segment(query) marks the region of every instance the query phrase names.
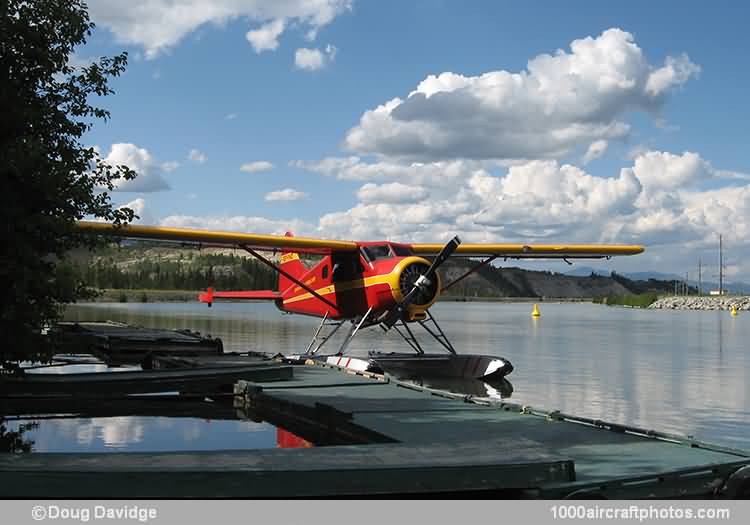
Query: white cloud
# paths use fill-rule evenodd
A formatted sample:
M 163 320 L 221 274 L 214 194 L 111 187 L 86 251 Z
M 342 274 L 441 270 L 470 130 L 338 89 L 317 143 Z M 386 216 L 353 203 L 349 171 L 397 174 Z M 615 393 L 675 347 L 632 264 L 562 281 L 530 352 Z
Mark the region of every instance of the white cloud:
M 411 186 L 395 182 L 386 184 L 378 185 L 371 183 L 363 185 L 357 192 L 357 196 L 361 202 L 405 203 L 418 202 L 426 198 L 428 194 L 426 189 L 420 186 Z
M 322 51 L 318 49 L 302 48 L 297 49 L 295 53 L 295 65 L 297 68 L 309 71 L 314 71 L 320 69 L 329 64 L 334 60 L 338 49 L 330 44 Z
M 133 223 L 153 224 L 153 216 L 147 209 L 145 200 L 139 197 L 118 207 L 119 208 L 130 208 L 138 218 L 134 218 Z
M 676 155 L 668 152 L 648 151 L 635 158 L 633 170 L 646 187 L 650 190 L 656 190 L 661 189 L 672 190 L 696 183 L 713 175 L 713 171 L 709 163 L 704 160 L 697 153 L 686 152 L 681 155 Z
M 193 148 L 188 152 L 187 159 L 194 162 L 201 164 L 207 162 L 207 157 L 204 153 L 197 149 Z
M 598 140 L 591 143 L 588 148 L 582 160 L 583 164 L 585 165 L 596 159 L 601 157 L 606 151 L 608 147 L 608 142 L 605 140 Z
M 744 180 L 750 180 L 750 174 L 728 170 L 716 170 L 714 174 L 718 177 L 727 179 Z
M 237 118 L 239 116 L 238 113 L 229 113 L 223 118 L 226 120 L 233 120 Z
M 404 163 L 386 160 L 370 163 L 363 162 L 357 155 L 348 157 L 329 157 L 319 161 L 310 161 L 296 160 L 289 162 L 290 166 L 333 177 L 343 180 L 368 181 L 381 181 L 391 179 L 403 179 L 412 183 L 436 185 L 452 185 L 456 183 L 454 179 L 466 176 L 474 171 L 487 167 L 498 166 L 496 162 L 482 162 L 462 160 L 422 163 Z
M 290 188 L 286 188 L 284 189 L 270 192 L 265 195 L 265 201 L 296 201 L 301 200 L 307 197 L 306 193 Z
M 269 50 L 277 50 L 279 43 L 278 38 L 285 29 L 285 21 L 282 17 L 267 23 L 255 30 L 247 31 L 246 38 L 251 44 L 255 52 L 258 53 Z
M 607 217 L 627 215 L 634 211 L 635 202 L 641 190 L 641 184 L 631 172 L 623 170 L 617 178 L 595 177 L 572 165 L 560 165 L 555 161 L 534 161 L 524 165 L 511 167 L 505 176 L 497 177 L 481 174 L 474 175 L 468 182 L 481 207 L 473 216 L 464 218 L 466 223 L 495 228 L 511 237 L 553 237 L 573 235 L 581 239 L 580 233 L 599 239 L 601 235 L 596 225 Z
M 594 176 L 575 166 L 550 160 L 524 162 L 505 168 L 467 161 L 402 164 L 384 161 L 367 163 L 356 157 L 330 158 L 317 162 L 292 161 L 291 165 L 340 179 L 387 182 L 365 184 L 356 192 L 360 202 L 350 209 L 324 215 L 320 220 L 320 230 L 341 236 L 369 238 L 436 239 L 445 232 L 457 232 L 469 238 L 491 240 L 521 240 L 539 238 L 585 242 L 644 242 L 664 244 L 710 238 L 716 228 L 743 230 L 750 221 L 750 213 L 745 213 L 745 192 L 750 193 L 750 186 L 730 187 L 718 193 L 700 189 L 706 182 L 726 180 L 724 171 L 716 170 L 696 153 L 688 152 L 678 155 L 666 152 L 644 151 L 614 177 Z M 748 220 L 736 217 L 744 212 Z
M 702 255 L 704 262 L 714 255 L 719 232 L 733 251 L 729 259 L 738 275 L 750 275 L 750 249 L 745 241 L 750 235 L 750 183 L 742 178 L 727 178 L 726 171 L 717 169 L 695 152 L 677 154 L 659 151 L 643 151 L 617 173 L 598 176 L 576 166 L 551 160 L 526 161 L 506 167 L 473 161 L 457 161 L 428 163 L 366 162 L 356 157 L 330 158 L 315 162 L 292 161 L 290 165 L 332 177 L 365 182 L 356 192 L 358 203 L 321 216 L 315 225 L 298 220 L 284 221 L 247 217 L 169 218 L 171 226 L 227 228 L 249 231 L 282 233 L 292 224 L 301 234 L 321 237 L 370 240 L 384 238 L 406 241 L 442 241 L 457 233 L 467 242 L 604 242 L 645 244 L 647 254 L 615 264 L 632 264 L 642 269 L 667 267 L 682 272 Z M 300 192 L 288 189 L 289 196 Z
M 700 67 L 692 63 L 687 55 L 684 54 L 678 57 L 667 57 L 664 66 L 653 71 L 649 75 L 646 82 L 645 90 L 650 96 L 657 97 L 666 93 L 675 86 L 683 84 L 692 76 L 698 75 L 702 71 Z
M 317 35 L 318 30 L 332 21 L 341 14 L 351 9 L 352 0 L 215 0 L 208 2 L 201 0 L 130 0 L 126 2 L 113 2 L 109 0 L 88 0 L 90 18 L 99 26 L 111 30 L 118 42 L 143 47 L 147 59 L 152 59 L 175 46 L 187 35 L 206 23 L 221 27 L 238 18 L 248 19 L 263 24 L 256 32 L 260 31 L 269 23 L 286 20 L 289 26 L 302 27 L 308 37 Z M 277 48 L 276 40 L 281 31 L 272 38 L 267 30 L 268 35 L 254 37 L 246 36 L 257 50 Z
M 120 180 L 115 183 L 115 191 L 126 192 L 139 192 L 143 193 L 159 191 L 169 189 L 169 185 L 159 172 L 165 169 L 157 164 L 148 150 L 131 143 L 116 143 L 111 146 L 110 151 L 103 161 L 112 166 L 125 165 L 139 174 L 136 178 L 128 181 Z
M 97 60 L 95 58 L 83 56 L 75 52 L 71 52 L 68 58 L 68 66 L 78 69 L 79 68 L 84 68 L 89 66 Z
M 526 70 L 516 73 L 501 70 L 488 72 L 478 76 L 465 76 L 450 72 L 428 76 L 405 99 L 395 98 L 363 114 L 358 125 L 347 132 L 344 145 L 355 152 L 416 160 L 473 159 L 526 159 L 556 157 L 569 153 L 577 145 L 625 138 L 631 127 L 619 117 L 629 111 L 638 110 L 654 113 L 663 105 L 670 92 L 696 74 L 700 68 L 683 55 L 678 58 L 667 57 L 663 67 L 651 66 L 629 32 L 612 28 L 595 38 L 589 37 L 573 41 L 569 52 L 560 49 L 553 55 L 542 54 L 530 60 Z
M 285 220 L 274 220 L 263 217 L 245 216 L 204 216 L 170 215 L 160 221 L 160 225 L 171 227 L 193 228 L 247 232 L 282 235 L 287 231 L 292 231 L 296 234 L 309 235 L 316 231 L 315 226 L 297 219 Z
M 161 170 L 167 173 L 173 172 L 175 170 L 180 167 L 180 163 L 176 161 L 168 161 L 161 164 Z
M 266 172 L 271 170 L 275 167 L 271 162 L 267 161 L 252 161 L 254 162 L 245 163 L 240 166 L 240 170 L 244 172 L 251 173 L 255 173 Z

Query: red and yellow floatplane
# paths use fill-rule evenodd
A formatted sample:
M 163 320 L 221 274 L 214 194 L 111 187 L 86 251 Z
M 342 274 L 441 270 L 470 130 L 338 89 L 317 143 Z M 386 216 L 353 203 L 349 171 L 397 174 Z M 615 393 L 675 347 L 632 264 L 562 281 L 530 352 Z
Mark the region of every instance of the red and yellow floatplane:
M 490 380 L 501 379 L 514 369 L 507 359 L 496 356 L 458 353 L 430 311 L 441 293 L 474 272 L 497 259 L 598 259 L 642 253 L 643 247 L 634 245 L 570 244 L 566 245 L 542 244 L 464 243 L 456 236 L 445 243 L 401 243 L 386 241 L 351 241 L 262 234 L 137 225 L 115 225 L 98 222 L 79 221 L 76 228 L 85 233 L 123 238 L 171 241 L 187 246 L 240 248 L 278 273 L 278 290 L 218 291 L 211 288 L 197 298 L 208 305 L 221 300 L 272 300 L 281 311 L 318 317 L 322 319 L 307 348 L 299 353 L 287 355 L 289 359 L 315 359 L 361 371 L 384 371 L 400 375 L 463 378 Z M 371 327 L 387 332 L 393 330 L 409 345 L 411 352 L 369 352 L 367 358 L 347 355 L 347 348 L 359 331 Z M 442 283 L 437 270 L 449 257 L 466 257 L 477 261 L 466 272 L 448 283 Z M 445 350 L 434 353 L 425 352 L 414 331 L 418 326 Z M 327 354 L 322 351 L 340 328 L 348 325 L 348 332 L 337 348 Z M 302 262 L 298 254 L 315 254 L 323 257 L 309 269 Z M 278 263 L 260 252 L 279 253 Z

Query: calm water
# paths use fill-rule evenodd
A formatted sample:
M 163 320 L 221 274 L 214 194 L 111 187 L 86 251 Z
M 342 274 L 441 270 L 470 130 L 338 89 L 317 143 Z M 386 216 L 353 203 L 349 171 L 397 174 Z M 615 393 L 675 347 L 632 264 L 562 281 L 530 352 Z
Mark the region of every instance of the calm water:
M 23 433 L 23 439 L 33 441 L 32 452 L 113 452 L 118 451 L 141 452 L 217 450 L 222 449 L 252 449 L 273 448 L 277 447 L 277 429 L 270 424 L 241 420 L 212 420 L 183 417 L 122 416 L 108 417 L 10 420 L 5 423 L 9 432 L 17 432 L 20 426 L 34 422 L 39 425 Z
M 434 313 L 459 352 L 485 353 L 507 357 L 516 368 L 509 377 L 514 389 L 511 401 L 631 425 L 684 434 L 730 446 L 750 449 L 750 317 L 745 313 L 733 318 L 726 312 L 655 311 L 617 308 L 588 304 L 541 304 L 541 319 L 530 318 L 531 304 L 467 303 L 443 303 L 434 306 Z M 65 314 L 68 320 L 114 320 L 146 326 L 169 328 L 188 328 L 223 338 L 226 351 L 298 352 L 306 347 L 317 324 L 316 319 L 282 314 L 272 305 L 261 303 L 218 303 L 210 309 L 204 305 L 164 303 L 140 304 L 118 304 L 75 305 Z M 192 432 L 205 438 L 182 447 L 202 446 L 231 449 L 245 440 L 241 448 L 260 446 L 264 439 L 272 444 L 274 427 L 245 422 L 212 422 L 210 428 L 203 420 L 195 420 L 191 431 L 180 426 L 179 433 Z M 103 426 L 97 421 L 69 429 L 70 435 L 101 436 L 110 431 L 123 438 L 158 433 L 167 422 L 150 420 L 147 427 L 137 418 L 103 418 L 117 420 Z M 368 349 L 404 350 L 396 335 L 365 331 L 349 346 L 352 354 L 365 354 Z

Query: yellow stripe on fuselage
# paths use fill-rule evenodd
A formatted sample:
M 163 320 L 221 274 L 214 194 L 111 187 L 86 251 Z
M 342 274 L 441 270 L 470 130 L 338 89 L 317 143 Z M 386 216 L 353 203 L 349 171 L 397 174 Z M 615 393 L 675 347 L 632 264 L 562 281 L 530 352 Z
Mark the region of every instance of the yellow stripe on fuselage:
M 316 289 L 315 292 L 321 296 L 325 296 L 334 293 L 366 288 L 370 286 L 381 284 L 388 284 L 395 301 L 399 302 L 402 298 L 399 282 L 400 275 L 403 268 L 410 263 L 419 262 L 429 265 L 430 262 L 420 257 L 405 257 L 387 274 L 382 274 L 354 280 L 340 282 Z M 284 305 L 308 299 L 313 298 L 313 294 L 307 292 L 283 300 Z

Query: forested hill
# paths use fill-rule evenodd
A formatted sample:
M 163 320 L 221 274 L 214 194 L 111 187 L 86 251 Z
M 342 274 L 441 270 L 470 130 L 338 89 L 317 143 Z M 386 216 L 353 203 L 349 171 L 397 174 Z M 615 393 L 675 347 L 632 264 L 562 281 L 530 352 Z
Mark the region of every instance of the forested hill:
M 229 250 L 221 249 L 191 250 L 159 247 L 146 244 L 138 244 L 134 246 L 122 246 L 112 245 L 93 254 L 79 252 L 72 257 L 74 270 L 88 286 L 95 288 L 173 290 L 204 290 L 210 286 L 224 290 L 257 289 L 274 289 L 277 281 L 276 273 L 258 261 Z
M 94 254 L 79 252 L 72 257 L 75 273 L 81 276 L 88 286 L 96 288 L 174 290 L 203 290 L 210 286 L 225 290 L 275 289 L 277 280 L 275 272 L 239 250 L 219 249 L 187 250 L 144 243 L 123 246 L 111 245 Z M 649 292 L 671 292 L 674 288 L 674 281 L 634 281 L 613 273 L 609 276 L 594 275 L 574 276 L 546 271 L 534 271 L 511 267 L 500 267 L 485 266 L 447 290 L 446 295 L 457 297 L 543 297 L 580 298 Z M 475 265 L 475 261 L 456 259 L 446 263 L 440 271 L 443 284 L 449 283 Z
M 501 267 L 485 266 L 447 290 L 446 295 L 469 297 L 538 297 L 561 298 L 588 298 L 639 294 L 647 292 L 670 293 L 674 290 L 674 281 L 659 281 L 651 279 L 647 281 L 634 281 L 613 272 L 609 277 L 592 273 L 588 276 L 572 276 L 554 272 L 529 270 L 513 267 Z M 448 283 L 462 275 L 477 263 L 460 259 L 444 264 L 441 274 L 444 284 Z

